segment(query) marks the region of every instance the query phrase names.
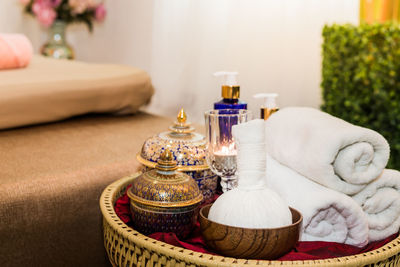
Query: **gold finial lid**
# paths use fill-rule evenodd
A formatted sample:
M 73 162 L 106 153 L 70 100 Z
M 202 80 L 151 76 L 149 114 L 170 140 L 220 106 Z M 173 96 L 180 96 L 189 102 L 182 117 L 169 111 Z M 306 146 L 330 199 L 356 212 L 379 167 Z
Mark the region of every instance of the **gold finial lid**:
M 155 167 L 155 169 L 145 172 L 134 180 L 128 191 L 128 196 L 133 202 L 150 206 L 161 207 L 186 207 L 199 204 L 202 200 L 203 196 L 195 180 L 188 175 L 182 172 L 176 171 L 177 165 L 170 147 L 166 147 L 163 151 Z
M 177 164 L 179 171 L 201 171 L 209 169 L 206 159 L 206 142 L 205 138 L 202 134 L 196 133 L 187 121 L 187 117 L 184 110 L 181 109 L 178 114 L 175 124 L 169 127 L 169 131 L 162 132 L 148 138 L 144 143 L 141 150 L 137 155 L 138 161 L 149 168 L 155 168 L 158 161 L 165 148 L 169 148 L 172 155 Z
M 178 123 L 185 124 L 187 119 L 187 116 L 183 108 L 182 107 L 177 116 L 177 119 Z
M 166 171 L 173 171 L 177 169 L 177 163 L 174 159 L 172 154 L 169 148 L 166 148 L 159 158 L 155 167 L 157 170 Z
M 187 116 L 183 108 L 181 108 L 177 116 L 177 121 L 171 126 L 169 128 L 172 132 L 172 134 L 185 135 L 187 135 L 194 131 L 195 129 L 194 127 L 190 126 L 190 123 L 187 123 Z
M 225 99 L 239 99 L 240 95 L 240 86 L 238 85 L 222 85 L 222 97 Z

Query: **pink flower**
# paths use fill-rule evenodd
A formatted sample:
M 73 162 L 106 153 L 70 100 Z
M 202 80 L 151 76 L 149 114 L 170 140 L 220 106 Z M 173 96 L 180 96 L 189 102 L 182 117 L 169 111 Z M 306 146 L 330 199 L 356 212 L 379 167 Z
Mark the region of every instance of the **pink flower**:
M 52 9 L 42 9 L 37 16 L 39 21 L 43 26 L 48 27 L 52 25 L 57 16 L 57 13 Z
M 84 13 L 87 9 L 91 8 L 94 4 L 94 0 L 69 0 L 68 3 L 72 10 L 74 14 L 80 14 Z
M 32 5 L 32 9 L 33 13 L 37 16 L 38 20 L 43 26 L 48 27 L 53 23 L 57 16 L 56 12 L 51 5 L 52 4 L 50 1 L 46 0 L 36 0 L 36 2 Z
M 51 5 L 50 0 L 35 0 L 33 1 L 32 10 L 34 14 L 41 12 L 39 11 L 43 9 L 51 8 Z
M 102 22 L 105 18 L 106 14 L 107 13 L 103 3 L 99 4 L 95 10 L 95 18 L 98 22 Z
M 51 6 L 55 8 L 57 7 L 61 4 L 62 0 L 51 0 Z

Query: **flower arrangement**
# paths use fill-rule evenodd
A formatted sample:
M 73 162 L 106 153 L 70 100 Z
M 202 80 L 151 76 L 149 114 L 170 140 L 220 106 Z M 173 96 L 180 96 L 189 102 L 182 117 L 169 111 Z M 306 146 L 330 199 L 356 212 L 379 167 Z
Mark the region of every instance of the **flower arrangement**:
M 92 30 L 94 20 L 99 22 L 103 21 L 106 15 L 106 10 L 102 1 L 100 3 L 96 0 L 19 0 L 27 13 L 31 14 L 36 17 L 41 25 L 48 27 L 52 25 L 55 20 L 60 20 L 66 23 L 82 22 L 86 24 L 91 32 Z

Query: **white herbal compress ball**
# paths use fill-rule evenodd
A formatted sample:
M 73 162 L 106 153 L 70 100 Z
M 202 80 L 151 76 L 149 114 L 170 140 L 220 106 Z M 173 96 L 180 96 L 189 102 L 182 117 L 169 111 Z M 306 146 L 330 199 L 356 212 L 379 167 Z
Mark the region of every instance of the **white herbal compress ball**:
M 277 193 L 267 188 L 265 184 L 266 166 L 265 122 L 259 119 L 233 126 L 232 130 L 237 149 L 237 164 L 238 186 L 235 188 L 221 195 L 215 202 L 210 209 L 208 217 L 211 221 L 226 225 L 247 228 L 273 228 L 285 226 L 292 224 L 292 216 L 287 204 Z

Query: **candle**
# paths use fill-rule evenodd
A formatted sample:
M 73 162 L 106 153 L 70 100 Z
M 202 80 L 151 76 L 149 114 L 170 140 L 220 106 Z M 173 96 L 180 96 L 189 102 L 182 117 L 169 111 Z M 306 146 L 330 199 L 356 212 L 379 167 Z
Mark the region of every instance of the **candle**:
M 237 154 L 237 152 L 235 148 L 235 144 L 233 143 L 228 144 L 230 145 L 222 145 L 219 150 L 215 151 L 214 154 L 214 155 L 219 156 L 236 156 Z
M 207 162 L 212 172 L 221 177 L 221 182 L 222 190 L 225 192 L 235 187 L 236 183 L 236 178 L 235 174 L 236 170 L 236 165 L 237 151 L 232 134 L 231 129 L 234 125 L 242 123 L 250 119 L 251 117 L 250 112 L 246 110 L 213 110 L 205 113 L 206 130 L 208 142 L 207 155 Z
M 227 145 L 219 146 L 221 147 L 210 155 L 210 161 L 212 169 L 215 170 L 218 175 L 220 175 L 223 181 L 230 181 L 235 179 L 234 177 L 236 170 L 236 163 L 237 153 L 234 142 Z M 225 188 L 223 186 L 223 191 L 231 189 L 236 186 L 236 182 L 233 182 L 229 187 Z

